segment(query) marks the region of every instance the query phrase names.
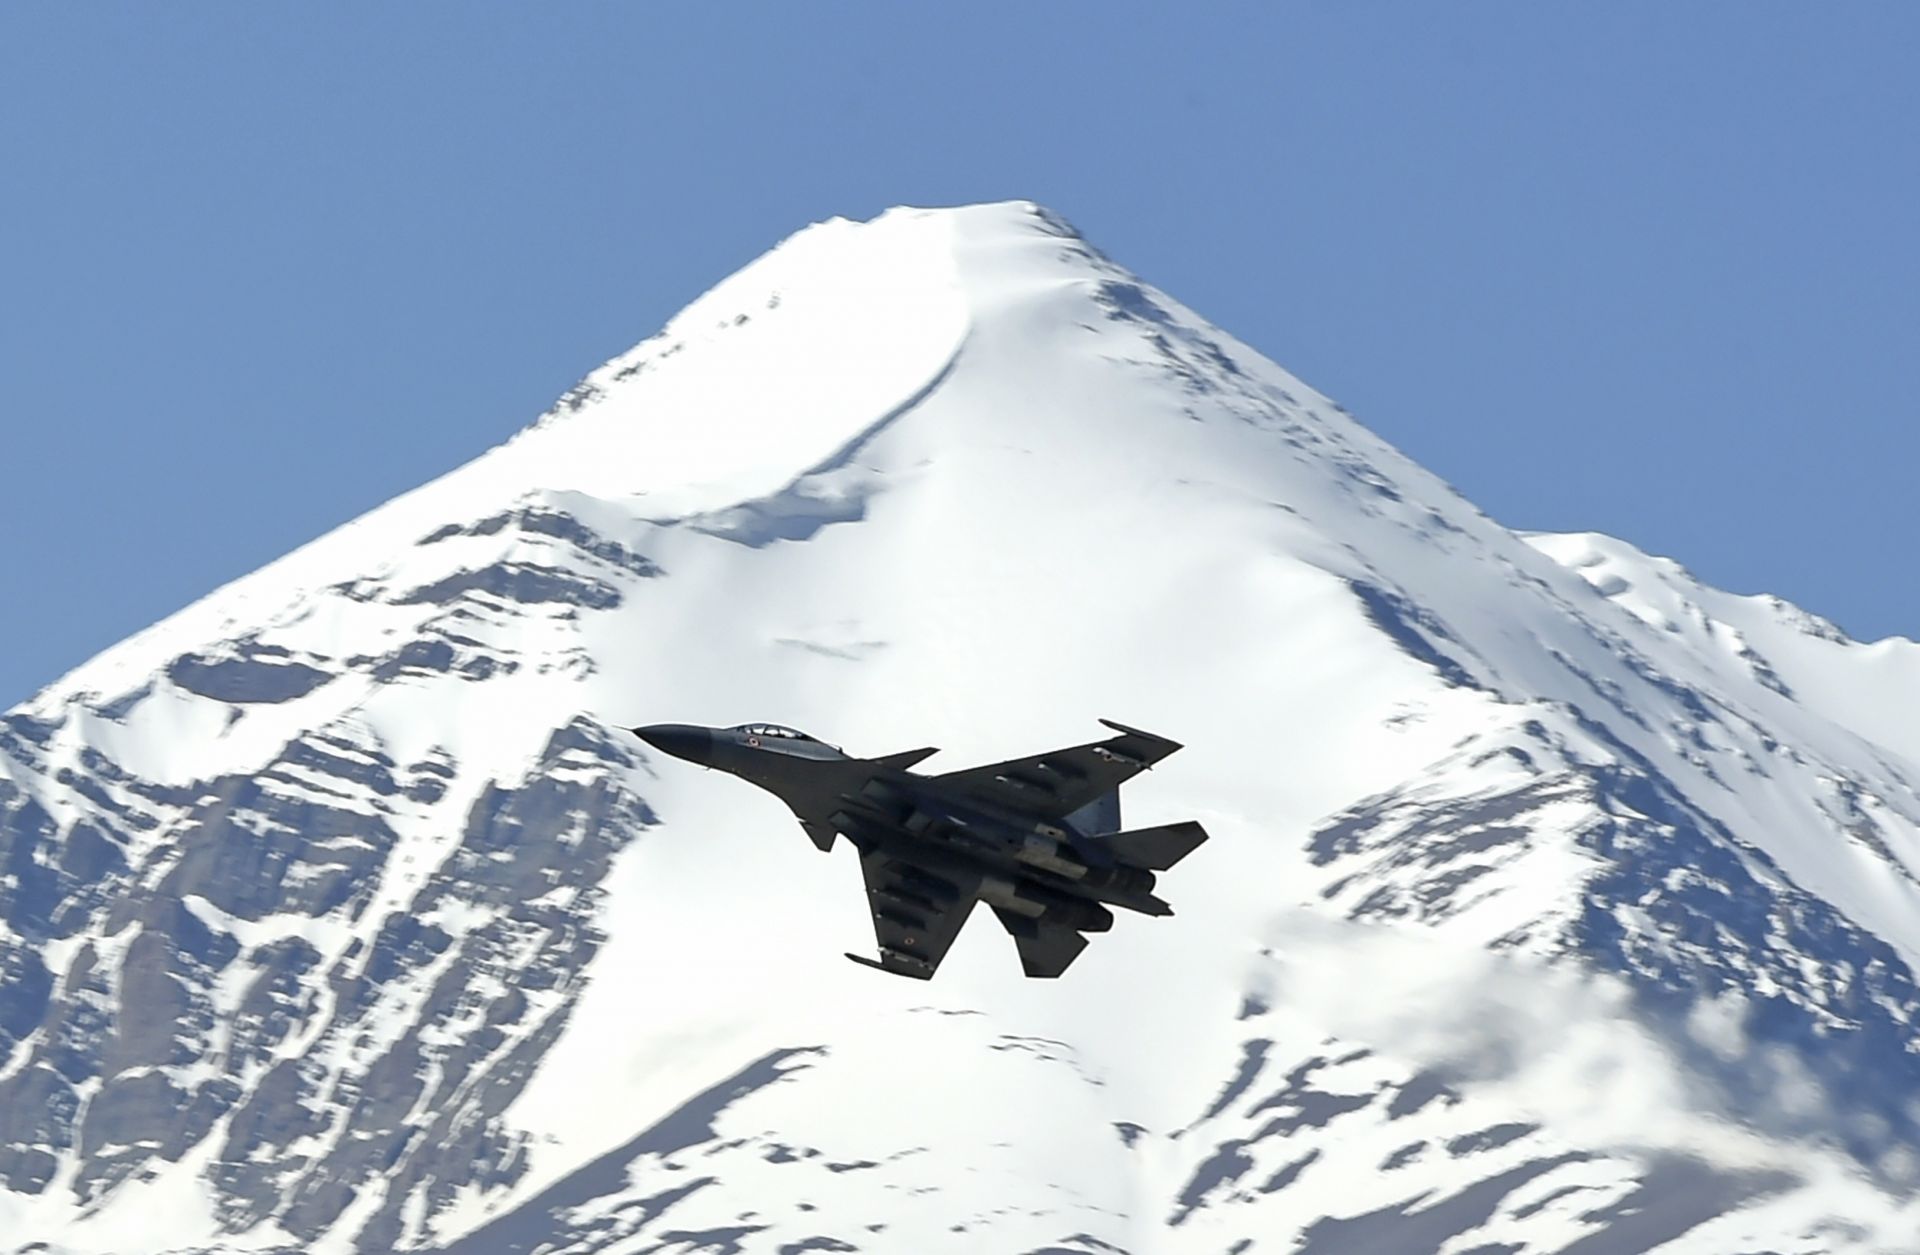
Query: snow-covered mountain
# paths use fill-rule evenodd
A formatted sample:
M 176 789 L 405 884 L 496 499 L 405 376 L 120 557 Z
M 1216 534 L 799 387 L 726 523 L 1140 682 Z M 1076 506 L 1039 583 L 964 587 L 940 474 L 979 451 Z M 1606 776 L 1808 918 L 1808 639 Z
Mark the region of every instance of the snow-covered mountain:
M 591 374 L 519 437 L 125 641 L 51 686 L 0 724 L 0 1249 L 88 1252 L 1347 1252 L 1920 1251 L 1920 989 L 1920 645 L 1861 645 L 1779 600 L 1730 596 L 1608 537 L 1512 534 L 1278 367 L 1110 261 L 1048 211 L 1020 202 L 814 225 L 700 298 L 656 336 Z M 1199 817 L 1215 839 L 1164 879 L 1174 919 L 1124 918 L 1058 982 L 1023 981 L 1008 938 L 977 918 L 930 984 L 879 976 L 840 957 L 873 945 L 852 856 L 819 854 L 771 796 L 650 753 L 621 729 L 638 723 L 783 721 L 868 755 L 939 743 L 936 771 L 1091 739 L 1104 715 L 1188 744 L 1126 791 L 1132 824 Z

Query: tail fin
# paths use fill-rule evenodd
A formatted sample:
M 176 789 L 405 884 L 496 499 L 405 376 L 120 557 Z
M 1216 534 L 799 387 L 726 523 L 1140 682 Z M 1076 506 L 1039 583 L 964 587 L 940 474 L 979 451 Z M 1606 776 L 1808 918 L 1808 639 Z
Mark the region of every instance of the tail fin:
M 1119 791 L 1117 787 L 1067 815 L 1064 821 L 1068 827 L 1079 833 L 1090 836 L 1117 832 L 1122 826 Z
M 1199 822 L 1189 820 L 1167 825 L 1113 833 L 1095 838 L 1119 861 L 1132 866 L 1163 872 L 1172 867 L 1208 839 L 1208 834 Z

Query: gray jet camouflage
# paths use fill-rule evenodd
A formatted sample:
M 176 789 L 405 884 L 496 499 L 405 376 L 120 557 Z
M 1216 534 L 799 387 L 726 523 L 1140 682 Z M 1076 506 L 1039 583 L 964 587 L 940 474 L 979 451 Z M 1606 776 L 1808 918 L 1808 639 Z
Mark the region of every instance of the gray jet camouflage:
M 1156 872 L 1170 868 L 1208 838 L 1195 821 L 1121 832 L 1118 787 L 1182 747 L 1175 741 L 1102 719 L 1117 735 L 1098 742 L 940 775 L 920 775 L 908 769 L 936 751 L 928 748 L 861 760 L 793 728 L 763 723 L 724 728 L 666 724 L 631 729 L 644 742 L 675 757 L 737 775 L 780 797 L 823 852 L 842 834 L 859 850 L 880 958 L 848 954 L 853 961 L 899 975 L 928 980 L 937 969 L 977 900 L 988 903 L 1016 943 L 1025 975 L 1049 979 L 1063 973 L 1088 943 L 1084 934 L 1112 928 L 1111 905 L 1149 915 L 1171 915 L 1171 908 L 1153 893 Z

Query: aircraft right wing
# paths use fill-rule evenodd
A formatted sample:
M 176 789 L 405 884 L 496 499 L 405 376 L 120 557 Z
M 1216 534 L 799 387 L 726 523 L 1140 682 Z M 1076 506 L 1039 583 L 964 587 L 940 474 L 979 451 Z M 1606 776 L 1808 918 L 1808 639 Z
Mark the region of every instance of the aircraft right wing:
M 878 850 L 862 850 L 861 863 L 879 951 L 878 961 L 849 953 L 848 959 L 887 972 L 925 980 L 932 976 L 967 919 L 976 900 L 978 877 L 962 877 L 969 882 L 957 884 L 944 875 L 937 875 Z
M 1053 819 L 1062 818 L 1117 788 L 1120 784 L 1181 748 L 1178 742 L 1110 721 L 1099 721 L 1119 734 L 1103 741 L 1053 751 L 1026 758 L 948 773 L 934 778 L 957 791 L 1018 812 Z

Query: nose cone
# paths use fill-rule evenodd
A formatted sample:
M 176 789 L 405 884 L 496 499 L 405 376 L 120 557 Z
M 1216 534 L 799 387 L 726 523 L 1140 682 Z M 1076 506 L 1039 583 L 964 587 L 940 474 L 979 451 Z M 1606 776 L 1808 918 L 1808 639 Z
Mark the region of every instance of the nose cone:
M 653 747 L 678 758 L 701 765 L 709 765 L 712 759 L 713 737 L 709 728 L 677 724 L 662 724 L 631 729 L 635 735 Z

